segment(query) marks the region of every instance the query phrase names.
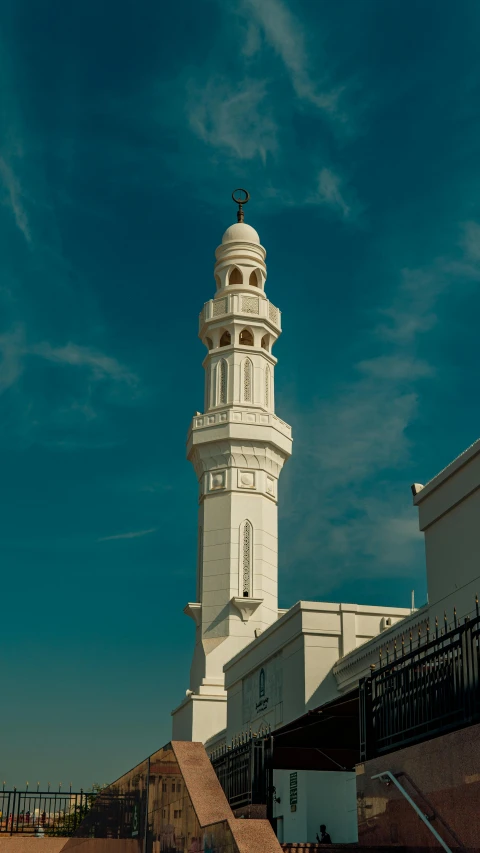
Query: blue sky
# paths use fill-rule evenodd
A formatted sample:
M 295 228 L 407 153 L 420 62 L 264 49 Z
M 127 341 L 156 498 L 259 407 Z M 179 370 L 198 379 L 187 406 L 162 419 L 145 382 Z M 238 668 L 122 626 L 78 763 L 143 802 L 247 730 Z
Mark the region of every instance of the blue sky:
M 0 468 L 3 661 L 1 773 L 9 785 L 108 782 L 170 738 L 170 711 L 185 695 L 193 641 L 193 625 L 181 611 L 195 589 L 197 485 L 184 451 L 190 416 L 203 405 L 203 346 L 197 338 L 198 311 L 214 291 L 214 251 L 235 215 L 230 192 L 243 185 L 252 193 L 245 217 L 259 232 L 268 253 L 268 297 L 283 310 L 283 334 L 277 346 L 276 411 L 294 427 L 294 453 L 280 479 L 280 605 L 286 607 L 303 598 L 408 606 L 412 587 L 420 604 L 426 597 L 423 548 L 409 484 L 427 481 L 479 436 L 478 337 L 480 261 L 480 72 L 478 62 L 480 4 L 403 0 L 324 3 L 248 0 L 170 4 L 150 0 L 60 3 L 49 0 L 4 0 L 1 11 L 0 280 Z

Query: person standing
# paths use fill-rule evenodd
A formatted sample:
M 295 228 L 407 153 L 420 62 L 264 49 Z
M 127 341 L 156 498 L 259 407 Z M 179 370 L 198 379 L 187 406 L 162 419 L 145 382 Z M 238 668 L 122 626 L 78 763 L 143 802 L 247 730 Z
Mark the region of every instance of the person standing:
M 331 838 L 329 834 L 326 830 L 326 825 L 322 824 L 320 827 L 320 838 L 317 833 L 316 837 L 317 843 L 328 844 L 332 844 Z

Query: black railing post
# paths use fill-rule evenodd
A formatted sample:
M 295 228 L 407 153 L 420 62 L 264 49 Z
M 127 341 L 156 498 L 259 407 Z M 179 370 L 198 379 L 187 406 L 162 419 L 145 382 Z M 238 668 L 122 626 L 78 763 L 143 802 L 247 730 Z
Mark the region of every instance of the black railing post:
M 16 798 L 16 788 L 14 788 L 13 793 L 13 799 L 11 815 L 11 830 L 10 834 L 13 835 L 14 829 L 15 810 Z
M 366 678 L 362 678 L 359 683 L 359 715 L 360 737 L 360 763 L 367 761 L 374 749 L 373 738 L 374 725 L 373 716 L 372 689 L 372 676 Z
M 471 622 L 466 622 L 462 636 L 463 680 L 464 681 L 466 721 L 470 722 L 473 721 L 475 714 L 476 694 L 478 686 L 478 666 L 474 647 L 475 643 Z
M 273 737 L 271 734 L 266 742 L 265 740 L 266 754 L 264 751 L 263 761 L 265 778 L 266 796 L 266 806 L 267 818 L 273 826 L 273 803 L 274 799 L 273 770 Z
M 257 742 L 254 740 L 250 740 L 250 753 L 249 757 L 250 773 L 250 794 L 251 802 L 253 803 L 257 801 L 257 796 L 258 781 L 257 777 L 258 767 L 258 751 Z

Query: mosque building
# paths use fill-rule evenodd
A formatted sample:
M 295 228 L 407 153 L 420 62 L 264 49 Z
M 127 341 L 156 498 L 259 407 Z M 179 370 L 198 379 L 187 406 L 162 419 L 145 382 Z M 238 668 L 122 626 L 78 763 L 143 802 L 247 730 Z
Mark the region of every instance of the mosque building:
M 428 603 L 418 610 L 412 609 L 300 600 L 284 611 L 278 608 L 278 492 L 281 472 L 292 451 L 292 430 L 275 412 L 274 378 L 277 361 L 272 351 L 281 331 L 281 311 L 267 296 L 266 252 L 255 229 L 244 222 L 243 207 L 250 197 L 243 189 L 232 194 L 239 207 L 236 223 L 228 227 L 216 252 L 214 275 L 217 290 L 201 311 L 199 335 L 206 348 L 204 413 L 196 413 L 188 434 L 187 455 L 194 467 L 199 486 L 198 547 L 196 597 L 183 611 L 195 621 L 196 635 L 189 685 L 184 699 L 173 712 L 172 740 L 202 742 L 209 756 L 250 733 L 275 730 L 352 691 L 373 672 L 383 649 L 403 647 L 405 635 L 415 645 L 440 615 L 463 619 L 475 614 L 475 595 L 479 581 L 480 528 L 477 522 L 480 505 L 480 439 L 426 485 L 412 485 L 413 502 L 419 509 L 420 529 L 425 533 Z M 328 815 L 329 829 L 336 842 L 356 842 L 358 837 L 355 773 L 338 765 L 328 772 L 303 770 L 295 774 L 295 790 L 301 793 L 302 806 L 291 805 L 291 771 L 275 770 L 275 823 L 278 837 L 287 841 L 313 841 L 321 814 Z
M 195 599 L 183 611 L 194 621 L 196 632 L 189 686 L 183 700 L 173 712 L 172 740 L 113 783 L 95 801 L 76 833 L 91 850 L 103 851 L 102 837 L 133 840 L 135 849 L 195 853 L 230 850 L 240 853 L 292 853 L 307 843 L 314 850 L 325 828 L 334 845 L 358 843 L 358 851 L 431 850 L 433 836 L 445 851 L 468 850 L 478 853 L 480 794 L 480 606 L 476 595 L 480 582 L 480 438 L 427 484 L 411 486 L 425 540 L 428 601 L 421 609 L 410 609 L 300 600 L 284 611 L 278 608 L 278 492 L 281 472 L 292 451 L 291 427 L 275 414 L 275 343 L 281 333 L 281 312 L 267 297 L 266 252 L 256 231 L 244 221 L 245 190 L 236 190 L 237 222 L 227 229 L 216 252 L 215 293 L 200 313 L 199 335 L 206 348 L 204 413 L 196 412 L 188 434 L 187 451 L 199 483 L 198 549 Z
M 266 725 L 275 728 L 339 692 L 331 669 L 339 659 L 407 615 L 411 610 L 350 604 L 298 602 L 288 610 L 278 609 L 278 493 L 281 472 L 292 451 L 292 428 L 275 414 L 275 343 L 281 333 L 281 311 L 267 296 L 266 252 L 255 229 L 244 221 L 243 205 L 249 200 L 246 191 L 237 191 L 238 221 L 227 229 L 216 252 L 214 298 L 206 302 L 200 316 L 199 335 L 206 348 L 204 413 L 196 413 L 188 434 L 187 454 L 194 467 L 199 485 L 198 550 L 196 601 L 188 603 L 184 612 L 195 621 L 196 635 L 189 687 L 182 703 L 173 711 L 173 739 L 201 741 L 211 748 L 246 731 Z

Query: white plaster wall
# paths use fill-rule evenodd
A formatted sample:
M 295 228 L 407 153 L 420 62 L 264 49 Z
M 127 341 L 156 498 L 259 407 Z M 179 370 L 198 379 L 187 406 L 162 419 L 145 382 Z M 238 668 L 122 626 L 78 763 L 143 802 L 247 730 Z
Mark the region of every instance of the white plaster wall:
M 307 840 L 313 842 L 321 824 L 324 823 L 334 843 L 352 843 L 358 841 L 356 787 L 356 776 L 354 772 L 329 772 L 301 771 L 305 778 L 305 783 L 307 798 Z
M 291 770 L 274 770 L 274 783 L 276 790 L 276 797 L 280 799 L 280 803 L 274 803 L 274 816 L 283 818 L 283 842 L 314 843 L 321 823 L 325 823 L 333 843 L 354 843 L 358 840 L 357 819 L 356 784 L 355 773 L 337 772 L 297 771 L 297 797 L 296 810 L 292 813 L 290 803 L 290 778 Z
M 258 406 L 267 411 L 274 412 L 274 370 L 276 359 L 263 348 L 258 349 L 252 346 L 233 347 L 233 345 L 212 350 L 205 365 L 208 376 L 206 402 L 206 411 L 227 405 L 237 405 Z M 251 392 L 247 402 L 244 397 L 244 365 L 247 358 L 252 362 Z M 219 365 L 224 359 L 226 363 L 226 399 L 222 399 L 220 394 Z M 250 324 L 245 324 L 237 329 L 228 329 L 232 335 L 239 335 L 242 330 L 248 328 L 253 334 L 254 330 Z M 265 394 L 265 376 L 267 365 L 269 370 L 269 392 L 267 401 Z M 268 333 L 263 326 L 258 332 L 260 339 Z
M 244 731 L 245 729 L 243 718 L 242 691 L 242 682 L 238 681 L 227 693 L 227 718 L 226 743 L 230 744 L 235 735 Z
M 227 693 L 227 725 L 226 742 L 230 743 L 233 738 L 243 732 L 256 731 L 266 726 L 270 726 L 272 730 L 282 725 L 288 720 L 293 719 L 304 712 L 304 678 L 302 641 L 300 637 L 283 649 L 280 655 L 275 655 L 251 671 L 245 679 L 236 683 Z M 274 695 L 268 695 L 269 671 L 272 666 L 282 669 L 281 690 Z M 259 693 L 260 671 L 264 669 L 267 685 L 266 705 L 263 709 Z M 248 685 L 256 697 L 248 706 L 244 699 L 244 691 Z M 256 710 L 257 701 L 261 710 Z
M 307 836 L 308 802 L 306 787 L 306 776 L 301 771 L 297 772 L 297 800 L 295 812 L 291 812 L 290 799 L 290 773 L 295 771 L 283 770 L 275 770 L 273 774 L 273 783 L 275 787 L 275 796 L 280 799 L 280 803 L 274 803 L 274 817 L 283 817 L 283 843 L 302 842 L 310 840 Z
M 440 473 L 417 494 L 414 500 L 419 509 L 419 525 L 425 536 L 428 596 L 431 616 L 438 615 L 440 621 L 445 609 L 449 623 L 453 620 L 453 608 L 456 607 L 458 618 L 475 613 L 475 596 L 480 590 L 480 439 Z
M 337 636 L 313 635 L 305 635 L 304 640 L 304 658 L 303 669 L 305 674 L 304 705 L 305 709 L 312 709 L 338 696 L 338 686 L 332 671 L 333 666 L 340 656 L 339 649 L 341 642 L 341 637 Z
M 283 665 L 283 717 L 281 724 L 285 724 L 303 713 L 305 709 L 305 681 L 304 648 L 303 640 L 302 636 L 298 636 L 286 646 L 282 653 Z
M 203 572 L 202 595 L 202 630 L 204 638 L 213 638 L 232 635 L 241 638 L 243 642 L 253 639 L 255 630 L 263 630 L 277 619 L 278 608 L 277 555 L 277 504 L 263 495 L 237 492 L 228 492 L 210 497 L 203 502 Z M 229 603 L 232 597 L 241 595 L 241 549 L 239 545 L 240 526 L 247 518 L 253 526 L 253 559 L 252 563 L 253 597 L 262 599 L 262 603 L 245 624 L 238 613 Z
M 362 659 L 361 647 L 357 648 L 357 629 L 374 636 L 385 616 L 394 622 L 410 614 L 408 609 L 371 607 L 357 605 L 311 602 L 299 602 L 225 665 L 225 685 L 228 697 L 227 741 L 249 729 L 252 720 L 242 719 L 237 706 L 240 695 L 239 686 L 253 675 L 257 677 L 262 667 L 267 668 L 273 657 L 281 654 L 283 677 L 282 724 L 289 722 L 305 712 L 335 698 L 344 686 L 335 674 L 341 662 L 343 648 L 352 648 L 345 659 L 350 662 L 347 675 L 349 688 L 356 686 L 358 678 L 355 662 Z M 278 716 L 269 707 L 263 720 L 273 728 L 279 725 Z M 370 659 L 366 663 L 362 662 L 361 671 L 369 667 Z
M 411 630 L 413 638 L 417 637 L 419 627 L 424 638 L 428 614 L 428 608 L 423 608 L 412 612 L 408 610 L 402 610 L 398 608 L 384 609 L 384 617 L 391 620 L 392 626 L 371 638 L 357 638 L 358 645 L 354 650 L 338 660 L 333 667 L 333 673 L 340 692 L 344 693 L 358 686 L 359 680 L 370 675 L 370 665 L 378 666 L 380 647 L 385 660 L 387 646 L 392 651 L 395 638 L 400 649 L 402 635 L 408 637 Z M 404 612 L 403 618 L 399 615 Z
M 191 740 L 193 712 L 193 704 L 191 701 L 180 706 L 172 712 L 172 739 L 181 741 L 184 740 L 190 741 Z
M 473 613 L 475 606 L 475 595 L 480 593 L 480 490 L 477 490 L 425 530 L 425 541 L 429 603 L 430 611 L 438 616 L 440 622 L 445 609 L 449 623 L 453 618 L 453 608 L 456 607 L 458 616 L 462 618 Z
M 203 743 L 214 736 L 226 727 L 227 706 L 226 697 L 215 697 L 191 696 L 189 699 L 172 712 L 172 740 L 183 740 Z
M 303 648 L 302 638 L 298 637 L 283 648 L 281 652 L 264 661 L 228 691 L 227 743 L 242 732 L 258 731 L 263 727 L 269 726 L 272 730 L 282 725 L 288 720 L 293 719 L 304 712 L 304 687 Z M 260 674 L 262 669 L 265 677 L 266 691 L 264 698 L 260 696 Z

